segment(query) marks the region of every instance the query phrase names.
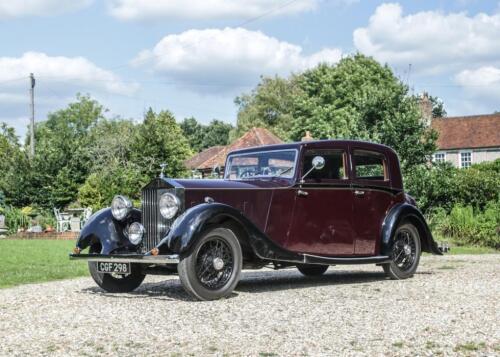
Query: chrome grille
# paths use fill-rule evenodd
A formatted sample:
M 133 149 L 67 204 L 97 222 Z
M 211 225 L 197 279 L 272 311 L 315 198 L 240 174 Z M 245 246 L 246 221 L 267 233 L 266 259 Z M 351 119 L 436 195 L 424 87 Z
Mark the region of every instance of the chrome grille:
M 168 220 L 162 217 L 158 208 L 158 200 L 162 194 L 169 191 L 175 194 L 175 189 L 146 188 L 142 192 L 142 219 L 145 230 L 145 234 L 143 240 L 143 250 L 147 252 L 154 248 L 167 233 L 173 220 Z

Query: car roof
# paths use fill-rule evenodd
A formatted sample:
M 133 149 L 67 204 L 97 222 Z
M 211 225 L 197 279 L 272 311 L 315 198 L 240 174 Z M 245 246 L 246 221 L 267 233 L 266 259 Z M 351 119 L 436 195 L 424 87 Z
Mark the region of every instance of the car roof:
M 300 150 L 301 148 L 306 146 L 311 148 L 318 147 L 324 148 L 330 144 L 335 147 L 342 146 L 355 146 L 366 149 L 373 149 L 378 151 L 395 153 L 393 149 L 385 145 L 366 141 L 354 140 L 322 140 L 306 141 L 260 146 L 236 150 L 229 152 L 228 155 L 249 153 L 270 150 L 280 150 L 295 149 Z

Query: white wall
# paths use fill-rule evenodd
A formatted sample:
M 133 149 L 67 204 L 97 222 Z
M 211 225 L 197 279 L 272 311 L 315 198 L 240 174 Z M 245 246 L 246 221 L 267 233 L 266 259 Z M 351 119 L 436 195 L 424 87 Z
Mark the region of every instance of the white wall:
M 472 152 L 472 164 L 474 164 L 486 161 L 493 161 L 500 158 L 500 147 L 495 148 L 483 149 L 474 149 L 452 150 L 445 150 L 437 151 L 437 153 L 445 153 L 445 160 L 450 162 L 456 167 L 460 167 L 460 152 L 468 151 Z

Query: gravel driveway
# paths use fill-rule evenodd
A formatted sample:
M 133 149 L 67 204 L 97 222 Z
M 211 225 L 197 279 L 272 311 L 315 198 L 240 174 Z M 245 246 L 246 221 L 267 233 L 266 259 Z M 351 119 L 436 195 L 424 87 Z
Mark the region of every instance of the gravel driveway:
M 177 277 L 150 276 L 136 292 L 129 294 L 108 294 L 96 287 L 90 278 L 29 285 L 0 290 L 0 355 L 118 355 L 122 356 L 143 355 L 250 355 L 255 356 L 330 355 L 500 355 L 500 255 L 423 257 L 418 273 L 414 278 L 403 281 L 385 280 L 381 268 L 374 266 L 333 266 L 322 278 L 304 278 L 294 269 L 275 271 L 270 270 L 246 271 L 232 298 L 207 303 L 191 301 L 184 292 Z

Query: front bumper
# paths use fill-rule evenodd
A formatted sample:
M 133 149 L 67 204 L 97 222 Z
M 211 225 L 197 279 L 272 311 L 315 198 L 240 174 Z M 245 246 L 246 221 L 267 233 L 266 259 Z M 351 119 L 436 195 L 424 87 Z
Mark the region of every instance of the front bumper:
M 69 256 L 71 260 L 81 260 L 99 262 L 133 263 L 152 265 L 160 265 L 179 264 L 179 255 L 176 254 L 172 255 L 160 255 L 154 256 L 150 255 L 130 254 L 125 255 L 123 254 L 108 255 L 100 254 L 70 254 Z

